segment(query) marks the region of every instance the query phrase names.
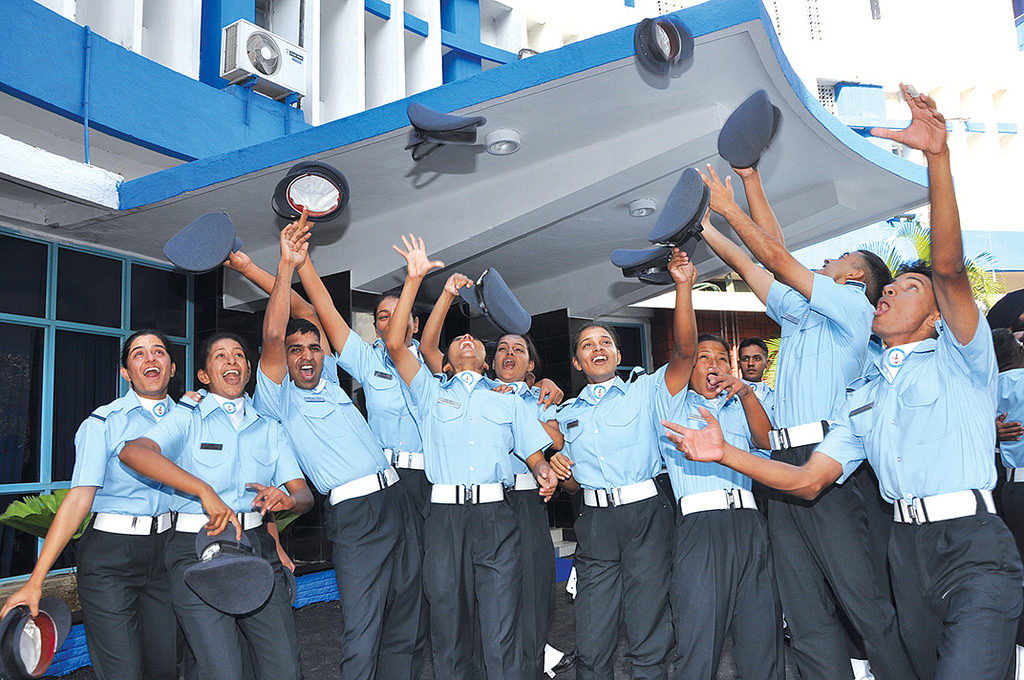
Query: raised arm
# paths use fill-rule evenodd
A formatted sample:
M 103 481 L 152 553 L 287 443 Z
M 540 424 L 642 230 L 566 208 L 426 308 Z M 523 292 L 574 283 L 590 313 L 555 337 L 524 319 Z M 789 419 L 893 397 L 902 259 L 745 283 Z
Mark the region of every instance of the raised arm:
M 393 244 L 394 250 L 403 256 L 407 263 L 407 276 L 392 318 L 388 326 L 387 337 L 384 338 L 387 350 L 402 379 L 407 385 L 411 385 L 420 367 L 419 362 L 405 344 L 409 321 L 417 293 L 424 277 L 433 269 L 445 267 L 443 262 L 431 260 L 427 257 L 423 240 L 410 234 L 402 237 L 404 249 Z M 426 343 L 426 329 L 421 347 Z
M 937 109 L 934 100 L 926 95 L 911 96 L 907 85 L 901 84 L 904 97 L 911 111 L 911 124 L 903 130 L 871 129 L 872 135 L 893 140 L 924 152 L 927 163 L 931 220 L 930 241 L 933 275 L 932 280 L 935 296 L 943 321 L 963 346 L 972 340 L 977 329 L 978 315 L 964 261 L 961 227 L 951 171 L 945 119 Z
M 92 486 L 79 486 L 71 488 L 61 503 L 50 526 L 35 566 L 28 581 L 7 599 L 0 613 L 0 620 L 14 607 L 20 605 L 27 605 L 33 617 L 38 615 L 39 602 L 42 596 L 42 585 L 50 569 L 89 513 L 98 487 Z
M 668 270 L 675 284 L 675 302 L 673 322 L 673 350 L 664 377 L 669 392 L 673 395 L 686 388 L 692 373 L 697 343 L 696 321 L 692 301 L 692 289 L 698 279 L 698 271 L 686 253 L 674 247 L 669 261 Z
M 700 430 L 692 430 L 667 421 L 661 423 L 669 430 L 667 436 L 689 459 L 704 462 L 717 462 L 768 486 L 811 501 L 842 475 L 843 469 L 839 463 L 820 451 L 814 451 L 808 461 L 801 466 L 796 466 L 755 455 L 737 448 L 725 442 L 718 421 L 707 409 L 700 407 L 700 411 L 707 421 L 707 426 Z
M 769 290 L 775 279 L 773 275 L 753 261 L 749 255 L 712 225 L 709 211 L 702 220 L 703 230 L 702 235 L 708 245 L 719 258 L 742 278 L 761 301 L 766 303 Z
M 700 173 L 710 190 L 710 209 L 726 218 L 737 234 L 754 256 L 758 260 L 780 281 L 794 288 L 809 300 L 813 282 L 813 272 L 799 263 L 779 240 L 763 229 L 743 211 L 735 201 L 731 184 L 731 178 L 727 177 L 724 185 L 712 166 L 708 163 L 707 168 L 708 174 Z
M 784 239 L 780 225 L 768 201 L 762 184 L 760 175 L 756 168 L 732 168 L 741 179 L 751 216 L 755 223 L 777 240 L 784 246 Z
M 260 368 L 267 377 L 277 384 L 281 385 L 287 373 L 285 337 L 290 314 L 290 302 L 291 284 L 295 269 L 306 260 L 309 236 L 305 210 L 301 218 L 285 227 L 280 234 L 280 258 L 276 275 L 264 317 L 262 332 L 262 349 L 260 359 Z
M 440 347 L 440 338 L 447 312 L 458 293 L 459 288 L 473 286 L 472 281 L 462 274 L 454 273 L 449 277 L 430 314 L 424 327 L 420 342 L 420 351 L 428 368 L 435 374 L 439 373 L 443 370 L 444 362 L 444 354 Z

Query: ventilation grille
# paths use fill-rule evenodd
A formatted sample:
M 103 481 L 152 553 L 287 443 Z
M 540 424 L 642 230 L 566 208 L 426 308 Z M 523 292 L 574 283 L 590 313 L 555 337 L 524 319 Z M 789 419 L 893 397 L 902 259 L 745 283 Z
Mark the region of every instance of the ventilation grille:
M 837 113 L 834 84 L 818 82 L 817 95 L 820 102 L 828 111 L 834 115 Z
M 236 59 L 237 49 L 238 25 L 230 25 L 224 33 L 223 45 L 224 55 L 224 65 L 223 72 L 229 72 L 234 71 L 238 66 Z
M 822 40 L 822 27 L 819 3 L 818 0 L 807 0 L 806 4 L 809 30 L 811 40 Z
M 683 9 L 689 4 L 681 0 L 658 0 L 657 5 L 657 11 L 658 15 L 662 15 Z

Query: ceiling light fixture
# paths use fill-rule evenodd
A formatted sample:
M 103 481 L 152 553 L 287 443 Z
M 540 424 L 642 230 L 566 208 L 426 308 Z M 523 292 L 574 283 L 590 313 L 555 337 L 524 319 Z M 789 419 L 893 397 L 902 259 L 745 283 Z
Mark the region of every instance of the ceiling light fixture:
M 485 139 L 485 147 L 487 152 L 493 155 L 500 156 L 505 156 L 510 155 L 518 151 L 521 146 L 521 139 L 520 135 L 517 131 L 510 129 L 498 129 L 486 134 Z
M 657 203 L 655 199 L 647 197 L 632 200 L 629 204 L 629 214 L 633 217 L 641 218 L 649 216 L 655 213 L 657 209 Z

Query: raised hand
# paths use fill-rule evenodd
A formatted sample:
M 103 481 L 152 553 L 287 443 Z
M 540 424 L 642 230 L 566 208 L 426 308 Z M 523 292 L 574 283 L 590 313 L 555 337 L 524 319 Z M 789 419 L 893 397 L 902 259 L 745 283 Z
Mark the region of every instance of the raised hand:
M 758 173 L 757 169 L 753 167 L 743 168 L 738 168 L 733 166 L 732 169 L 742 180 L 746 180 L 750 178 L 756 177 Z
M 535 384 L 539 391 L 538 404 L 543 404 L 545 409 L 552 405 L 560 404 L 564 397 L 564 392 L 554 382 L 546 378 L 544 378 Z
M 308 255 L 308 241 L 310 237 L 310 229 L 314 223 L 307 223 L 307 214 L 304 208 L 301 218 L 289 224 L 281 231 L 280 238 L 282 260 L 296 268 L 304 264 Z
M 690 259 L 687 253 L 677 248 L 673 248 L 669 259 L 668 270 L 676 284 L 687 284 L 692 287 L 696 283 L 698 275 L 697 269 Z
M 735 205 L 735 201 L 731 181 L 731 177 L 727 177 L 723 185 L 712 165 L 709 162 L 706 166 L 707 170 L 707 175 L 698 169 L 699 174 L 704 182 L 709 188 L 710 192 L 709 197 L 709 208 L 715 212 L 721 214 L 730 206 Z
M 688 459 L 703 462 L 719 462 L 725 455 L 725 443 L 720 424 L 710 411 L 703 407 L 699 407 L 700 412 L 707 422 L 707 426 L 699 430 L 690 429 L 662 419 L 661 424 L 667 428 L 666 436 L 673 442 L 677 449 L 685 454 Z
M 444 287 L 444 291 L 456 298 L 459 294 L 459 289 L 466 287 L 471 287 L 474 285 L 473 281 L 464 275 L 459 273 L 453 273 L 446 282 Z
M 937 109 L 935 101 L 927 95 L 923 94 L 912 96 L 909 87 L 901 82 L 900 88 L 911 111 L 911 123 L 903 130 L 891 130 L 884 128 L 872 128 L 869 133 L 874 136 L 893 140 L 922 151 L 928 155 L 939 155 L 947 151 L 947 132 L 945 119 Z
M 725 391 L 727 400 L 737 395 L 744 397 L 750 392 L 751 387 L 738 378 L 729 373 L 719 374 L 716 373 L 711 385 L 716 391 L 716 396 L 720 395 Z
M 229 253 L 228 258 L 224 263 L 224 266 L 243 274 L 252 265 L 252 261 L 246 253 L 240 250 Z
M 405 258 L 407 263 L 407 277 L 414 279 L 421 279 L 432 270 L 445 267 L 443 262 L 429 259 L 426 253 L 423 239 L 410 234 L 401 236 L 404 250 L 396 245 L 392 245 L 393 249 Z

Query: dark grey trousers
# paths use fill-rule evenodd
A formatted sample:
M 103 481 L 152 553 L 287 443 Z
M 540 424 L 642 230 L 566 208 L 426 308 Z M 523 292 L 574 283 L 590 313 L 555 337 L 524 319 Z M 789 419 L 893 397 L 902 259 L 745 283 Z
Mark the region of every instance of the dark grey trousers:
M 524 676 L 522 644 L 519 633 L 519 617 L 522 569 L 520 535 L 510 503 L 505 501 L 473 505 L 452 505 L 432 503 L 425 524 L 425 548 L 423 583 L 430 606 L 430 631 L 435 677 L 450 680 L 480 680 L 474 661 L 474 641 L 480 640 L 486 677 L 492 680 L 522 680 Z
M 400 553 L 398 577 L 404 597 L 409 597 L 408 606 L 404 607 L 406 615 L 418 621 L 410 677 L 414 679 L 419 677 L 425 654 L 429 654 L 429 606 L 422 589 L 422 571 L 424 548 L 424 517 L 429 508 L 430 484 L 422 470 L 406 469 L 399 469 L 401 483 L 397 486 L 404 492 L 406 503 L 403 537 L 403 543 Z M 414 604 L 417 592 L 419 605 Z
M 843 484 L 831 486 L 812 502 L 775 492 L 769 499 L 768 526 L 782 605 L 792 638 L 791 649 L 802 678 L 808 679 L 853 678 L 848 635 L 839 615 L 843 612 L 863 640 L 872 672 L 878 680 L 903 680 L 916 677 L 900 637 L 887 574 L 884 535 L 892 521 L 881 502 L 873 472 L 864 464 Z M 799 465 L 806 461 L 814 445 L 773 452 L 772 458 Z
M 1002 504 L 1002 516 L 1013 537 L 1020 555 L 1024 560 L 1024 483 L 1018 482 L 1007 482 L 1003 485 L 1001 494 Z M 1024 646 L 1024 617 L 1021 617 L 1018 627 L 1016 645 Z M 1001 474 L 1003 472 L 1002 468 L 998 468 Z
M 176 657 L 177 625 L 171 603 L 170 584 L 164 558 L 165 548 L 170 532 L 157 535 L 133 536 L 97 531 L 90 525 L 77 546 L 78 590 L 90 656 L 95 673 L 102 680 L 171 680 L 177 678 Z
M 730 634 L 734 642 L 734 656 L 739 678 L 746 680 L 781 680 L 785 678 L 781 609 L 764 518 L 756 509 L 706 511 L 677 517 L 673 547 L 671 602 L 676 641 L 676 658 L 673 678 L 680 680 L 710 680 L 716 677 L 725 639 Z
M 245 676 L 243 655 L 251 652 L 255 677 L 259 680 L 297 680 L 301 678 L 296 630 L 286 582 L 273 539 L 262 525 L 245 533 L 257 552 L 273 566 L 275 574 L 275 586 L 266 604 L 249 614 L 237 617 L 223 613 L 202 601 L 184 581 L 184 572 L 197 561 L 195 549 L 195 533 L 175 532 L 167 545 L 166 561 L 170 576 L 172 603 L 196 662 L 196 673 L 199 678 L 216 678 L 220 680 L 243 680 Z M 248 642 L 248 647 L 242 644 L 239 631 Z
M 577 595 L 575 603 L 578 660 L 576 670 L 578 680 L 614 680 L 614 653 L 617 645 L 620 622 L 624 624 L 626 635 L 625 659 L 632 665 L 633 679 L 666 679 L 666 663 L 673 644 L 669 605 L 669 589 L 673 511 L 660 496 L 613 508 L 583 507 L 581 516 L 576 520 L 577 549 L 574 562 L 577 570 Z
M 408 502 L 400 483 L 365 497 L 350 499 L 327 508 L 328 535 L 332 544 L 332 559 L 338 584 L 343 619 L 341 680 L 358 679 L 404 680 L 413 678 L 422 593 L 418 574 L 403 569 L 404 533 L 408 520 Z
M 554 552 L 545 505 L 537 490 L 511 491 L 510 499 L 520 533 L 522 549 L 522 596 L 520 616 L 520 632 L 523 643 L 525 671 L 527 680 L 536 680 L 542 675 L 544 651 L 548 636 L 555 586 L 555 567 Z
M 1022 605 L 1022 565 L 1010 532 L 1001 519 L 994 515 L 984 514 L 922 525 L 894 524 L 889 546 L 889 557 L 901 629 L 919 677 L 938 680 L 1003 680 L 1014 660 L 1014 641 Z

